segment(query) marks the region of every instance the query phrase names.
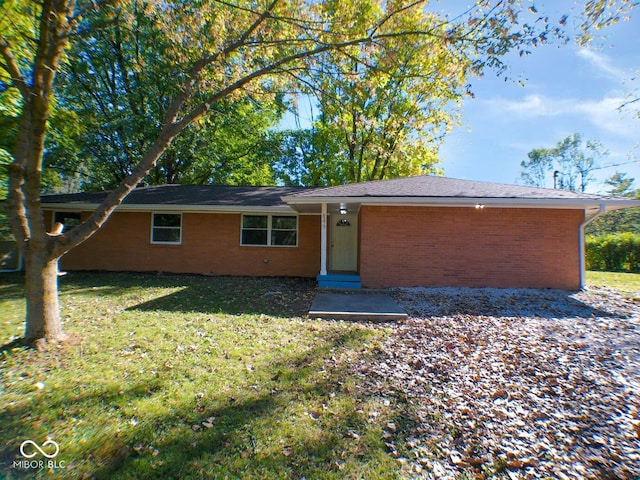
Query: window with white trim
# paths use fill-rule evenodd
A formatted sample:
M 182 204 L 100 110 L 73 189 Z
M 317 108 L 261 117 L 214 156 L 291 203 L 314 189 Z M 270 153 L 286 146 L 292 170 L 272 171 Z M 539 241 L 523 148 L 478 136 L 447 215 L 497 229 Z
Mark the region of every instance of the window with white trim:
M 158 244 L 181 244 L 182 234 L 182 214 L 162 213 L 152 213 L 152 220 L 151 243 Z
M 275 215 L 242 215 L 241 245 L 246 246 L 297 246 L 297 216 Z

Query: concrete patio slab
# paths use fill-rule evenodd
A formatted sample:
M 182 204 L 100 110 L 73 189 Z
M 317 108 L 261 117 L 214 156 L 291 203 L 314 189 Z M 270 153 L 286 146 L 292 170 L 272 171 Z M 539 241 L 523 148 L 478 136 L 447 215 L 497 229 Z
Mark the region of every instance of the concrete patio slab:
M 317 293 L 307 317 L 314 319 L 321 318 L 325 319 L 371 321 L 392 321 L 406 319 L 407 315 L 389 295 L 376 293 L 367 294 L 357 293 Z

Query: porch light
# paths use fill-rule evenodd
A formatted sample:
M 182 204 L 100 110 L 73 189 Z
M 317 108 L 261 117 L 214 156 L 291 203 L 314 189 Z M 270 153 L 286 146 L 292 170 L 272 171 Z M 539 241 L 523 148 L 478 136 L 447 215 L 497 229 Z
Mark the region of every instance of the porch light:
M 479 203 L 475 205 L 476 210 L 479 210 L 484 208 L 485 206 L 486 205 L 482 204 Z
M 341 203 L 339 208 L 339 212 L 341 215 L 345 215 L 349 212 L 348 211 L 346 204 L 342 203 Z

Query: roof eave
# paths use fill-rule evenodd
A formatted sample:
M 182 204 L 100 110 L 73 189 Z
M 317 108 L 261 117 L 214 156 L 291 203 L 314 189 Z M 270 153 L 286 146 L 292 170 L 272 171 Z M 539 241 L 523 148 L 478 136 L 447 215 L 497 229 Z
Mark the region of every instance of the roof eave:
M 489 207 L 514 208 L 547 208 L 570 209 L 581 209 L 598 208 L 603 204 L 607 211 L 631 207 L 640 206 L 640 201 L 623 199 L 612 199 L 604 198 L 600 199 L 582 198 L 513 198 L 491 197 L 377 197 L 370 196 L 356 197 L 331 197 L 287 196 L 281 199 L 290 205 L 304 205 L 328 203 L 359 203 L 363 205 L 421 206 L 475 206 L 479 204 Z
M 147 212 L 154 211 L 171 212 L 194 213 L 234 213 L 257 212 L 294 212 L 294 209 L 288 205 L 268 206 L 259 206 L 253 205 L 249 206 L 235 205 L 195 205 L 181 204 L 177 205 L 171 204 L 122 204 L 116 207 L 116 211 L 129 212 Z M 72 211 L 88 211 L 95 210 L 100 204 L 84 203 L 72 203 L 46 203 L 42 204 L 42 208 L 47 210 Z
M 295 212 L 295 205 L 318 205 L 323 204 L 357 203 L 364 205 L 419 206 L 457 207 L 474 207 L 478 205 L 497 208 L 534 208 L 567 209 L 599 209 L 602 204 L 606 211 L 635 207 L 640 207 L 640 200 L 603 198 L 599 199 L 569 199 L 565 198 L 549 199 L 477 197 L 325 197 L 301 197 L 287 196 L 281 198 L 287 205 L 266 206 L 218 205 L 160 204 L 123 204 L 116 207 L 116 211 L 140 212 L 157 211 L 170 212 L 219 213 L 266 212 Z M 70 202 L 66 203 L 43 203 L 41 207 L 47 210 L 88 211 L 94 210 L 100 205 L 96 203 Z

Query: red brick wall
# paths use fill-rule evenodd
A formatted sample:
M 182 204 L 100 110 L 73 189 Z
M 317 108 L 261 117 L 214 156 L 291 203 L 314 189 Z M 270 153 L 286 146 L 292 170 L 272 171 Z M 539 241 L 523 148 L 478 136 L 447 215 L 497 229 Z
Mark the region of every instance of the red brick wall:
M 519 209 L 485 208 L 481 210 L 469 208 L 388 207 L 362 206 L 360 224 L 362 238 L 360 253 L 360 273 L 363 286 L 377 288 L 396 286 L 430 286 L 513 287 L 578 289 L 580 285 L 579 228 L 584 216 L 583 210 Z
M 240 214 L 183 213 L 182 245 L 158 245 L 150 243 L 151 213 L 118 212 L 114 214 L 103 228 L 91 238 L 65 255 L 61 262 L 61 270 L 158 271 L 177 273 L 192 273 L 224 275 L 271 276 L 294 276 L 313 277 L 318 274 L 320 267 L 320 216 L 298 216 L 298 247 L 258 247 L 240 246 Z

